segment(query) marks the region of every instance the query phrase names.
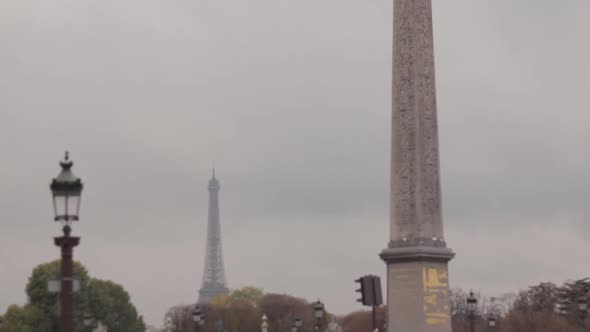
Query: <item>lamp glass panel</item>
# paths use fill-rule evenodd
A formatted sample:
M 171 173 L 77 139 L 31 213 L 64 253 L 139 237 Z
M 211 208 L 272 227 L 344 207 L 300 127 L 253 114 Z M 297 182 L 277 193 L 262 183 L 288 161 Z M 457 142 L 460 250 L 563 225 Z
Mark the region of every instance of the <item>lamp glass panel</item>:
M 69 195 L 71 196 L 67 196 L 67 200 L 66 204 L 67 208 L 67 216 L 72 217 L 74 217 L 74 219 L 77 219 L 79 211 L 80 202 L 80 198 L 82 198 L 78 195 Z
M 54 195 L 53 200 L 54 198 L 54 207 L 55 217 L 59 218 L 65 216 L 66 214 L 66 201 L 67 197 L 62 195 Z

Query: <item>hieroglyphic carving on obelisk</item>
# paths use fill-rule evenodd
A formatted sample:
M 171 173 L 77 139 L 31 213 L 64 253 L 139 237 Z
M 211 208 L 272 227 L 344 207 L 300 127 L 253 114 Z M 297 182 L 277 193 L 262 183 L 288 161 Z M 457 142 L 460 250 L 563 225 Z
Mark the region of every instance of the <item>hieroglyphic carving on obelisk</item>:
M 443 232 L 439 161 L 437 113 L 431 0 L 394 0 L 392 141 L 391 162 L 391 203 L 390 244 L 380 255 L 387 264 L 388 274 L 388 328 L 390 332 L 451 332 L 447 262 L 455 255 L 446 245 Z

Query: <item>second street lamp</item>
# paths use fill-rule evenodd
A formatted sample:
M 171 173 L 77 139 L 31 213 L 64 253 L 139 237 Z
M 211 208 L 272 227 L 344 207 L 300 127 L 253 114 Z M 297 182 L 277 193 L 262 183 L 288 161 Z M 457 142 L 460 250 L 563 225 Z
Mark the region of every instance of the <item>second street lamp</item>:
M 488 319 L 488 327 L 490 332 L 494 332 L 496 330 L 497 320 L 493 315 L 490 315 Z
M 79 244 L 80 237 L 71 237 L 71 222 L 80 220 L 78 216 L 83 185 L 80 178 L 76 177 L 71 170 L 73 163 L 69 158 L 68 152 L 66 152 L 64 160 L 60 164 L 62 169 L 60 173 L 51 183 L 50 188 L 52 193 L 55 216 L 54 221 L 63 223 L 63 236 L 54 238 L 55 245 L 61 248 L 61 284 L 59 297 L 60 313 L 60 332 L 74 332 L 73 305 L 73 248 Z
M 475 318 L 477 306 L 477 299 L 474 294 L 473 291 L 470 291 L 469 295 L 466 301 L 467 303 L 468 315 L 470 322 L 470 331 L 473 332 L 475 331 Z
M 261 319 L 262 321 L 261 327 L 262 331 L 263 332 L 268 332 L 268 326 L 269 328 L 268 320 L 267 316 L 264 314 Z
M 166 319 L 165 326 L 166 332 L 174 332 L 175 328 L 175 324 L 173 322 L 172 318 L 168 317 Z
M 322 319 L 324 315 L 324 305 L 318 298 L 318 301 L 313 304 L 315 317 L 316 321 L 315 328 L 314 326 L 315 331 L 320 331 L 321 329 L 321 325 Z
M 586 296 L 585 295 L 578 298 L 578 307 L 580 314 L 580 316 L 582 331 L 587 331 L 585 322 L 588 312 L 588 300 Z
M 294 321 L 293 330 L 295 332 L 301 332 L 302 322 L 301 318 L 296 317 Z
M 92 331 L 98 327 L 98 322 L 92 314 L 86 313 L 85 315 L 84 313 L 83 320 L 84 326 L 88 328 L 89 331 Z
M 205 315 L 201 307 L 197 304 L 194 309 L 192 315 L 193 313 L 193 320 L 195 324 L 195 331 L 199 331 L 200 328 L 204 325 L 205 321 Z

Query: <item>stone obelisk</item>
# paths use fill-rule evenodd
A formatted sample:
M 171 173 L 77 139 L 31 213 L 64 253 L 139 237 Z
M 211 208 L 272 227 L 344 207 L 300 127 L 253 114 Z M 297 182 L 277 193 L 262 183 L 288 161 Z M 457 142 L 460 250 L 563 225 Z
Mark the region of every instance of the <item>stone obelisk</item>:
M 390 241 L 388 247 L 381 253 L 381 257 L 387 264 L 388 332 L 451 332 L 449 300 L 448 263 L 454 256 L 453 251 L 447 248 L 443 233 L 436 100 L 434 54 L 431 0 L 394 0 L 392 141 L 391 162 L 391 200 Z

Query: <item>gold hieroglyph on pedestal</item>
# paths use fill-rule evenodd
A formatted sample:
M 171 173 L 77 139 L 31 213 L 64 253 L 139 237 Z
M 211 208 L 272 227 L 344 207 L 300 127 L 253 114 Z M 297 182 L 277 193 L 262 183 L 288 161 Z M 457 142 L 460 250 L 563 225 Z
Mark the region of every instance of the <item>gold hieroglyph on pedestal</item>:
M 427 324 L 432 325 L 444 325 L 448 324 L 450 318 L 448 314 L 450 310 L 448 301 L 449 297 L 448 272 L 444 269 L 428 267 L 423 267 L 423 274 L 424 296 L 424 311 L 426 318 Z

